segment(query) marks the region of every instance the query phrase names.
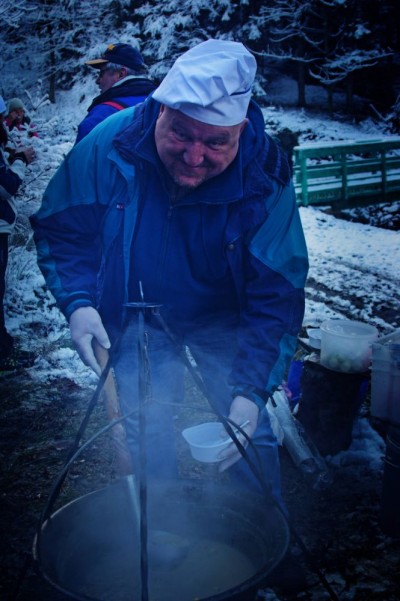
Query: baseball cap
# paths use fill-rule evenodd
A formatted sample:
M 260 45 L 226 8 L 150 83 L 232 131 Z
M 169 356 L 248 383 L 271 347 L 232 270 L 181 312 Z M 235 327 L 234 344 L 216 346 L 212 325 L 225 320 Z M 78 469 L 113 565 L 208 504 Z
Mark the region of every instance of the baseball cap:
M 109 62 L 117 64 L 129 68 L 138 70 L 144 66 L 144 61 L 139 51 L 129 44 L 121 43 L 110 44 L 100 58 L 86 61 L 86 64 L 96 68 L 99 68 Z
M 237 125 L 245 119 L 251 96 L 251 89 L 255 77 L 257 66 L 255 58 L 245 47 L 242 43 L 222 40 L 211 39 L 197 45 L 179 57 L 154 93 L 153 98 L 166 106 L 178 110 L 188 116 L 205 123 L 213 125 Z

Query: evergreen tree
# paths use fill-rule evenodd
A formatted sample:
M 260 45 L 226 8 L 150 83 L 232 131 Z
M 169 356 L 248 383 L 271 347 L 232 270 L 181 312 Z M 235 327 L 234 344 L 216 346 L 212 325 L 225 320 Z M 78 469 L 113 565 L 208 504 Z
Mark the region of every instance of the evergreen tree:
M 0 92 L 6 97 L 20 95 L 21 90 L 33 88 L 39 79 L 44 81 L 51 100 L 55 100 L 57 90 L 70 88 L 84 73 L 84 61 L 101 53 L 109 43 L 128 42 L 138 46 L 150 68 L 150 75 L 160 81 L 177 56 L 195 44 L 212 37 L 242 41 L 257 57 L 261 84 L 265 69 L 272 65 L 278 72 L 288 72 L 296 77 L 298 89 L 297 105 L 306 106 L 306 83 L 324 86 L 332 102 L 334 89 L 347 89 L 349 109 L 354 93 L 361 93 L 374 101 L 382 101 L 377 109 L 387 108 L 395 101 L 394 77 L 399 48 L 399 19 L 395 17 L 398 0 L 378 0 L 372 4 L 361 0 L 165 0 L 99 0 L 95 5 L 89 0 L 19 0 L 16 6 L 9 0 L 3 0 L 0 10 L 0 31 L 3 42 L 0 58 L 1 82 Z M 385 87 L 380 86 L 385 73 Z

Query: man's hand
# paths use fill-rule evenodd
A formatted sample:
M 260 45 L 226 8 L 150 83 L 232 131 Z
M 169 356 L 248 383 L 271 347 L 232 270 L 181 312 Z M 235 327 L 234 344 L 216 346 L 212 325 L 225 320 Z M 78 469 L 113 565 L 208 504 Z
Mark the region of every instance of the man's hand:
M 35 151 L 33 147 L 28 147 L 24 148 L 20 147 L 15 150 L 11 150 L 10 155 L 10 162 L 12 165 L 15 161 L 20 160 L 26 165 L 30 164 L 36 157 Z
M 107 350 L 111 346 L 109 338 L 101 320 L 99 313 L 92 307 L 81 307 L 74 311 L 71 315 L 69 323 L 72 340 L 80 357 L 84 364 L 92 368 L 98 376 L 101 374 L 101 369 L 95 357 L 92 345 L 92 340 L 96 339 L 99 344 Z
M 245 422 L 249 422 L 243 429 L 249 437 L 252 437 L 258 425 L 259 410 L 257 406 L 253 401 L 241 396 L 236 396 L 232 402 L 229 415 L 229 419 L 239 426 Z M 219 471 L 222 472 L 232 465 L 242 457 L 233 442 L 221 455 L 223 459 L 219 466 Z M 246 447 L 248 443 L 240 433 L 236 436 L 243 446 Z
M 19 153 L 20 153 L 24 154 L 27 164 L 29 164 L 36 158 L 36 154 L 34 148 L 32 147 L 24 147 L 26 148 L 21 148 L 17 149 Z

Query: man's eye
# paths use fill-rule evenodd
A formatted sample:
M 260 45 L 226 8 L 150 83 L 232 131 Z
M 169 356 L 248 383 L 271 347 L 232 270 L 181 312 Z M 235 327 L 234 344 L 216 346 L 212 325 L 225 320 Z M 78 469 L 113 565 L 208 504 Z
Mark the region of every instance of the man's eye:
M 174 133 L 176 137 L 179 141 L 185 141 L 188 139 L 186 134 L 182 131 L 176 130 L 174 130 Z
M 225 145 L 225 142 L 220 141 L 216 140 L 217 141 L 210 141 L 208 144 L 209 147 L 214 150 L 217 150 L 221 148 Z

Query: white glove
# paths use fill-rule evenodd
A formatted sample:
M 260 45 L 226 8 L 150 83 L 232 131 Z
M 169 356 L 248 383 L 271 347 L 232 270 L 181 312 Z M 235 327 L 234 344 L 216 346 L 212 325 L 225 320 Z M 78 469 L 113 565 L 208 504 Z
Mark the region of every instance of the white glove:
M 69 323 L 72 340 L 80 357 L 84 364 L 92 368 L 99 377 L 101 373 L 101 367 L 96 360 L 92 345 L 92 340 L 96 339 L 99 344 L 107 350 L 111 346 L 109 338 L 101 320 L 99 313 L 92 307 L 82 307 L 75 310 L 70 317 Z
M 247 425 L 242 428 L 245 433 L 251 438 L 255 431 L 258 425 L 259 409 L 253 401 L 241 396 L 236 396 L 233 401 L 230 408 L 229 419 L 239 426 L 248 421 Z M 241 456 L 234 443 L 232 443 L 227 450 L 223 451 L 220 456 L 223 460 L 219 465 L 219 471 L 222 472 L 239 460 Z M 248 443 L 244 436 L 238 433 L 237 437 L 241 444 L 246 447 Z

